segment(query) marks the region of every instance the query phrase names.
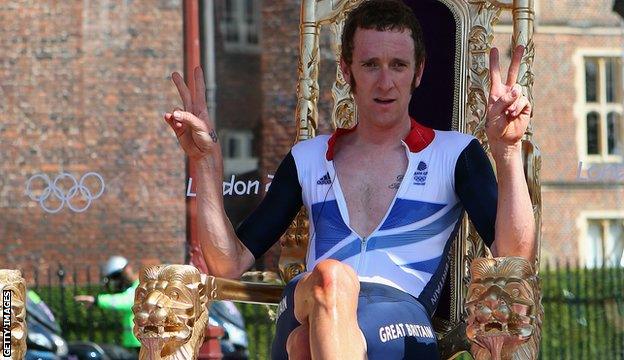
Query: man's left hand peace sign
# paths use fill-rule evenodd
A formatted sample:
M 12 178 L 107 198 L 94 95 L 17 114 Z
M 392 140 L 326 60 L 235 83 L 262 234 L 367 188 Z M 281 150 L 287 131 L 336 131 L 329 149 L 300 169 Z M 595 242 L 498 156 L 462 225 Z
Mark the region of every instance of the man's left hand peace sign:
M 514 51 L 508 71 L 506 84 L 501 79 L 498 49 L 492 48 L 490 52 L 490 72 L 491 86 L 487 106 L 486 131 L 493 155 L 499 152 L 504 152 L 506 148 L 519 146 L 520 141 L 528 126 L 532 110 L 531 105 L 527 97 L 523 95 L 521 86 L 516 83 L 522 57 L 524 53 L 524 46 L 517 46 Z

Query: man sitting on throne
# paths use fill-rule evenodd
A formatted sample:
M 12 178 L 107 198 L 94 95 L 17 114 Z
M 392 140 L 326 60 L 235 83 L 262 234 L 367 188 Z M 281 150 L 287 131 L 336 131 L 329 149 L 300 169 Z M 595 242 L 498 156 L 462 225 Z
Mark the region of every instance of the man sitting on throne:
M 486 131 L 497 173 L 498 184 L 488 158 L 477 140 L 469 135 L 453 131 L 437 131 L 424 126 L 409 116 L 408 109 L 413 90 L 419 86 L 425 64 L 425 51 L 421 28 L 411 9 L 398 0 L 367 0 L 348 14 L 342 36 L 341 70 L 351 87 L 357 109 L 357 126 L 351 129 L 338 129 L 331 135 L 321 135 L 294 145 L 278 167 L 268 192 L 258 207 L 235 231 L 225 214 L 222 192 L 223 161 L 214 126 L 207 114 L 203 76 L 200 68 L 194 72 L 196 88 L 191 93 L 178 73 L 172 75 L 185 107 L 164 116 L 196 170 L 199 239 L 210 275 L 236 279 L 273 245 L 287 229 L 303 204 L 310 219 L 309 245 L 306 258 L 307 270 L 287 284 L 280 306 L 272 355 L 273 359 L 439 358 L 436 339 L 431 322 L 449 266 L 449 251 L 465 210 L 494 256 L 521 256 L 531 261 L 535 251 L 535 224 L 521 157 L 521 140 L 529 121 L 532 107 L 516 81 L 523 49 L 515 49 L 505 84 L 501 79 L 496 48 L 490 54 L 491 90 L 489 96 Z

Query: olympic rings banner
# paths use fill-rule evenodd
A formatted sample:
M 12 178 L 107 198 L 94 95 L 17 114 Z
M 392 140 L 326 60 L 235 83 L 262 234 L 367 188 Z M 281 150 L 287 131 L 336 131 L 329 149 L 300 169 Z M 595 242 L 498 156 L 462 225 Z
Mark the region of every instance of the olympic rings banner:
M 66 205 L 72 211 L 79 213 L 86 211 L 94 200 L 98 199 L 103 193 L 105 189 L 105 185 L 103 177 L 99 174 L 95 172 L 89 172 L 85 174 L 78 180 L 70 173 L 63 172 L 57 175 L 52 181 L 47 174 L 40 173 L 34 175 L 27 179 L 25 193 L 31 200 L 38 202 L 41 208 L 48 213 L 56 213 L 62 210 Z M 92 190 L 86 185 L 89 178 L 95 178 L 90 183 L 94 182 L 98 185 Z M 33 186 L 43 183 L 43 190 L 34 192 Z M 62 184 L 67 184 L 68 181 L 71 186 L 62 186 Z

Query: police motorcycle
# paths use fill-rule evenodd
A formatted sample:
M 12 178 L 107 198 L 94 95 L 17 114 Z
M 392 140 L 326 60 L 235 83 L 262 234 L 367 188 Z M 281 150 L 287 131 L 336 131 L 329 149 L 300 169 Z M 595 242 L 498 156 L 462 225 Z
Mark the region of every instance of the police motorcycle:
M 85 359 L 94 360 L 125 360 L 136 359 L 136 355 L 124 348 L 116 345 L 106 344 L 98 344 L 91 342 L 74 342 L 68 343 L 61 335 L 62 333 L 61 328 L 51 311 L 38 295 L 35 291 L 29 290 L 27 294 L 26 308 L 27 314 L 26 318 L 27 326 L 27 350 L 25 356 L 25 360 L 81 360 Z
M 26 341 L 27 345 L 27 349 L 25 357 L 26 360 L 54 360 L 69 359 L 68 344 L 61 336 L 61 329 L 54 316 L 48 307 L 34 291 L 28 290 L 26 298 L 26 308 L 27 337 Z
M 224 360 L 244 360 L 248 359 L 248 336 L 245 327 L 244 318 L 232 301 L 216 301 L 211 303 L 209 311 L 209 324 L 215 326 L 221 326 L 224 330 L 224 335 L 220 340 L 221 349 Z

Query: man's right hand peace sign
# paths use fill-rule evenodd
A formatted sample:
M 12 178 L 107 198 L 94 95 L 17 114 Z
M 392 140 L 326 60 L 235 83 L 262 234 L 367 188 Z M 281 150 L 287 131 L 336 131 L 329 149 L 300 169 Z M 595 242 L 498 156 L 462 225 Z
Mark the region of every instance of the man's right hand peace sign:
M 180 144 L 189 158 L 193 160 L 198 160 L 207 156 L 220 155 L 220 148 L 214 126 L 209 116 L 205 99 L 205 85 L 202 68 L 197 67 L 194 71 L 195 88 L 193 94 L 189 89 L 185 83 L 183 77 L 175 71 L 172 75 L 172 79 L 176 86 L 184 107 L 184 110 L 177 108 L 170 113 L 164 113 L 164 119 L 174 131 Z
M 516 83 L 524 50 L 524 46 L 517 46 L 514 50 L 508 72 L 507 80 L 504 84 L 501 80 L 498 51 L 495 47 L 490 51 L 490 69 L 491 87 L 489 95 L 487 108 L 486 131 L 493 155 L 497 153 L 503 153 L 510 147 L 518 147 L 529 123 L 531 112 L 531 105 L 527 97 L 523 95 L 521 86 Z

